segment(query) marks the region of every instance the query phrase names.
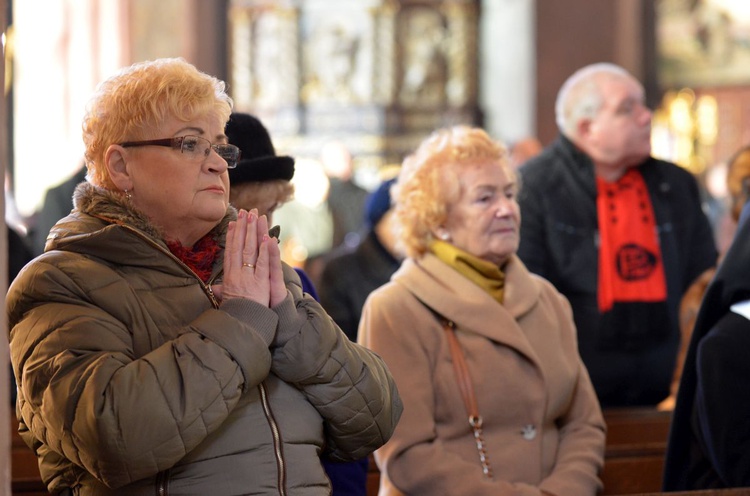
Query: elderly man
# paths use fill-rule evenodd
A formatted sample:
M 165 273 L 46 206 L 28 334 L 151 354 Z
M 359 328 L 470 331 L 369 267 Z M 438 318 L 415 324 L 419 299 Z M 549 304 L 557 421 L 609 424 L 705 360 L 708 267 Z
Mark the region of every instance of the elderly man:
M 680 339 L 678 309 L 682 294 L 699 275 L 716 264 L 717 252 L 709 223 L 701 208 L 697 182 L 690 173 L 674 164 L 650 157 L 650 135 L 651 113 L 644 103 L 644 88 L 632 75 L 617 65 L 602 63 L 581 68 L 563 84 L 556 101 L 556 119 L 561 134 L 556 141 L 520 169 L 522 189 L 520 199 L 522 219 L 519 255 L 529 269 L 549 279 L 570 301 L 578 331 L 579 349 L 603 407 L 655 405 L 669 394 Z

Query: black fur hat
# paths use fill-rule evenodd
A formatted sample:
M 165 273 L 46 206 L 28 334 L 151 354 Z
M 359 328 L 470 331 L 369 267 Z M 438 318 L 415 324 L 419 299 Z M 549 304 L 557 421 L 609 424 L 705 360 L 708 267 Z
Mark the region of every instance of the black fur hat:
M 225 128 L 229 143 L 238 146 L 241 151 L 241 158 L 236 168 L 228 170 L 230 184 L 239 184 L 247 182 L 261 182 L 279 179 L 290 181 L 294 174 L 294 158 L 287 156 L 277 156 L 268 131 L 256 117 L 245 113 L 233 112 Z

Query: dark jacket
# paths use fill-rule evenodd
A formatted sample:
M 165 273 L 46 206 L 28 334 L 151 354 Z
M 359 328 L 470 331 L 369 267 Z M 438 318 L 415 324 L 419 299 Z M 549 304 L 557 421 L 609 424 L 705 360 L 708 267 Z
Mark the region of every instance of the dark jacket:
M 338 178 L 330 178 L 330 187 L 327 199 L 327 203 L 333 219 L 333 247 L 344 246 L 354 246 L 359 239 L 363 227 L 364 207 L 368 192 L 350 180 L 342 180 Z
M 373 231 L 369 231 L 366 237 L 353 249 L 337 250 L 326 263 L 321 276 L 321 281 L 318 288 L 322 306 L 353 342 L 357 340 L 357 331 L 364 302 L 371 292 L 388 282 L 391 276 L 400 267 L 400 262 L 392 256 L 380 242 Z
M 42 207 L 37 214 L 32 233 L 32 248 L 35 256 L 43 253 L 48 235 L 52 227 L 62 218 L 69 214 L 73 207 L 73 193 L 78 184 L 85 181 L 87 170 L 83 163 L 80 168 L 73 176 L 60 184 L 47 190 Z
M 689 172 L 673 164 L 652 158 L 648 159 L 639 167 L 648 189 L 655 214 L 667 284 L 667 300 L 662 319 L 644 317 L 634 303 L 618 306 L 618 317 L 605 321 L 599 311 L 597 300 L 598 274 L 598 230 L 594 168 L 591 160 L 562 135 L 551 145 L 521 168 L 521 239 L 518 254 L 530 270 L 550 280 L 569 300 L 572 306 L 579 337 L 579 348 L 603 407 L 634 405 L 655 405 L 669 394 L 679 341 L 678 308 L 683 293 L 701 273 L 716 263 L 717 253 L 709 222 L 702 210 L 696 180 Z
M 703 298 L 686 358 L 672 421 L 665 464 L 664 491 L 670 491 L 750 486 L 750 397 L 747 392 L 750 381 L 750 361 L 747 354 L 750 349 L 750 319 L 730 309 L 735 303 L 750 301 L 750 223 L 746 221 L 737 233 L 733 242 Z
M 209 286 L 168 250 L 157 228 L 119 196 L 85 183 L 76 189 L 75 210 L 52 229 L 45 253 L 26 266 L 11 287 L 6 301 L 12 362 L 19 387 L 17 410 L 21 436 L 37 454 L 42 477 L 52 493 L 71 486 L 81 495 L 211 494 L 215 495 L 280 494 L 282 484 L 289 494 L 328 495 L 331 487 L 319 460 L 320 453 L 340 461 L 362 458 L 389 439 L 402 409 L 395 385 L 380 358 L 349 341 L 313 299 L 303 295 L 295 270 L 283 266 L 288 298 L 272 310 L 250 300 L 232 299 L 217 303 Z M 237 216 L 232 207 L 214 232 L 223 247 L 228 222 Z M 219 256 L 209 283 L 220 280 L 223 256 Z

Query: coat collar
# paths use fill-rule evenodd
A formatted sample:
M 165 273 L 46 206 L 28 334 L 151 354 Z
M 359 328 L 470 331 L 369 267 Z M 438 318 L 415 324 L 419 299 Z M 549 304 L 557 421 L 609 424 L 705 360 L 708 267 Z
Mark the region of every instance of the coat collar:
M 536 356 L 517 320 L 530 311 L 537 303 L 540 297 L 541 285 L 528 271 L 519 258 L 514 255 L 505 267 L 506 279 L 504 302 L 500 304 L 481 288 L 441 261 L 430 252 L 418 260 L 406 259 L 392 279 L 396 284 L 401 284 L 419 300 L 446 318 L 453 321 L 461 330 L 478 334 L 495 341 L 504 343 L 515 348 L 536 362 Z
M 557 137 L 551 148 L 561 157 L 566 168 L 570 170 L 578 182 L 584 186 L 586 192 L 595 198 L 597 190 L 594 169 L 594 165 L 590 157 L 580 149 L 569 139 L 562 134 Z M 663 192 L 668 191 L 669 187 L 660 184 L 661 179 L 656 168 L 653 165 L 658 161 L 649 155 L 641 164 L 636 166 L 639 170 L 648 184 L 652 184 L 659 183 L 659 189 Z
M 562 158 L 562 162 L 565 166 L 582 186 L 588 195 L 594 198 L 596 197 L 596 184 L 594 170 L 594 165 L 590 157 L 576 146 L 572 141 L 563 135 L 559 135 L 557 139 L 553 144 L 552 149 Z

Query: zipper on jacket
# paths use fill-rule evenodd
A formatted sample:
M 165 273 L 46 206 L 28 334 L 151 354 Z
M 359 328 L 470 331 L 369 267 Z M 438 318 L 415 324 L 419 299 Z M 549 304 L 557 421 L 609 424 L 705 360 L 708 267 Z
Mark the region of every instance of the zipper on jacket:
M 219 308 L 219 304 L 214 293 L 212 288 L 212 284 L 216 277 L 218 277 L 218 273 L 217 276 L 209 280 L 209 282 L 206 286 L 206 291 L 211 301 L 213 306 L 217 309 Z
M 280 430 L 271 410 L 270 404 L 268 400 L 267 391 L 264 383 L 260 383 L 258 386 L 260 392 L 262 405 L 272 431 L 274 447 L 274 452 L 277 460 L 279 493 L 282 496 L 286 496 L 286 472 L 285 461 L 282 450 Z
M 165 470 L 157 474 L 156 481 L 156 496 L 168 496 L 169 492 L 168 490 L 169 474 L 169 470 Z

